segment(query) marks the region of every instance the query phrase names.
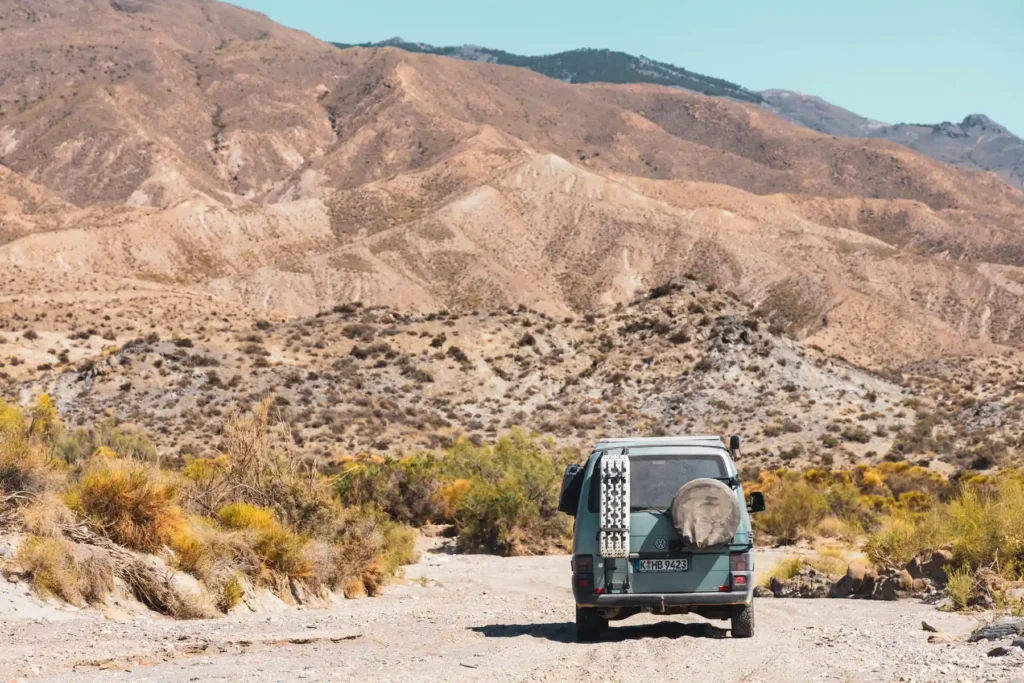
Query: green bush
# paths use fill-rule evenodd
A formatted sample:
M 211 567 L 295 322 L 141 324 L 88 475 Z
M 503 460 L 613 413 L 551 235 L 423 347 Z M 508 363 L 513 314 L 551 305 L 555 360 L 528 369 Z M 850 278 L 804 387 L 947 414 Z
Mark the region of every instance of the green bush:
M 814 528 L 829 512 L 829 502 L 824 493 L 802 480 L 790 478 L 784 478 L 771 490 L 766 493 L 766 505 L 767 511 L 755 517 L 755 528 L 768 534 L 785 543 L 793 543 Z
M 465 444 L 457 445 L 452 454 L 461 475 L 471 481 L 470 489 L 461 497 L 455 512 L 455 524 L 461 546 L 471 550 L 482 550 L 505 555 L 534 554 L 565 547 L 570 529 L 569 518 L 557 510 L 562 473 L 568 464 L 578 459 L 578 454 L 572 451 L 554 449 L 552 444 L 516 431 L 502 438 L 493 446 L 473 450 Z
M 467 440 L 461 440 L 439 455 L 419 454 L 400 459 L 386 459 L 378 457 L 349 458 L 344 463 L 334 488 L 341 502 L 348 507 L 370 507 L 382 510 L 393 520 L 411 525 L 447 521 L 454 523 L 462 546 L 471 550 L 494 552 L 505 555 L 528 554 L 564 546 L 568 530 L 568 518 L 556 511 L 562 473 L 566 465 L 579 458 L 575 450 L 559 450 L 547 440 L 516 430 L 491 445 L 477 446 Z
M 418 454 L 402 459 L 370 459 L 350 460 L 346 462 L 335 486 L 338 497 L 344 505 L 355 507 L 373 506 L 383 510 L 395 521 L 416 526 L 444 521 L 445 516 L 444 503 L 441 492 L 445 482 L 446 475 L 437 459 L 430 454 Z

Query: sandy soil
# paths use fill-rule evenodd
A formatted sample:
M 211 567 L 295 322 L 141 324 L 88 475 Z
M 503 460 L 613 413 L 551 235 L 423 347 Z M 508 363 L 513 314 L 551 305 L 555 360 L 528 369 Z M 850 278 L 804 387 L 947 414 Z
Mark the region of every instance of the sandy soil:
M 103 681 L 478 680 L 543 681 L 585 680 L 856 681 L 1010 680 L 1024 675 L 1024 650 L 999 658 L 986 656 L 994 644 L 929 644 L 920 622 L 925 620 L 942 631 L 964 636 L 978 623 L 971 617 L 941 613 L 925 604 L 854 601 L 758 599 L 757 632 L 753 640 L 732 640 L 725 622 L 707 622 L 695 617 L 637 617 L 620 623 L 598 644 L 579 644 L 574 641 L 573 606 L 568 586 L 569 564 L 567 557 L 514 558 L 454 555 L 435 547 L 407 572 L 407 579 L 379 598 L 345 602 L 331 611 L 286 610 L 272 614 L 233 615 L 217 621 L 179 622 L 156 617 L 38 610 L 26 617 L 0 620 L 0 678 L 36 681 Z M 759 570 L 766 570 L 781 554 L 771 551 L 758 553 Z

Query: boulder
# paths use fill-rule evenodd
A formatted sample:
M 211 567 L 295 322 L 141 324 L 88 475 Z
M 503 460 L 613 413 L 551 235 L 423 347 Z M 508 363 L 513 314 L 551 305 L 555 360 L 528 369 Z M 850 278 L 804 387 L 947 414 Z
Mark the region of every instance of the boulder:
M 900 598 L 900 582 L 898 576 L 889 574 L 881 578 L 876 584 L 871 597 L 876 600 L 894 601 Z
M 1021 636 L 1024 632 L 1024 619 L 1018 618 L 1005 618 L 981 627 L 972 632 L 968 640 L 970 642 L 977 642 L 983 640 L 998 640 L 1012 636 Z
M 907 569 L 887 570 L 876 580 L 873 592 L 870 597 L 879 600 L 895 600 L 909 598 L 921 598 L 933 592 L 933 587 L 927 579 L 914 579 Z
M 938 632 L 930 635 L 927 642 L 933 644 L 950 644 L 958 641 L 957 637 L 952 634 L 942 632 Z
M 829 597 L 836 598 L 866 598 L 872 595 L 878 575 L 876 571 L 860 562 L 855 561 L 849 565 L 846 575 L 834 584 L 830 590 Z
M 952 561 L 953 557 L 952 552 L 947 549 L 941 548 L 936 550 L 924 551 L 914 558 L 904 567 L 913 579 L 924 579 L 940 589 L 944 587 L 948 580 L 946 568 Z
M 771 598 L 775 597 L 771 589 L 763 586 L 756 586 L 753 591 L 753 596 L 757 598 Z
M 776 598 L 825 598 L 829 596 L 832 588 L 832 581 L 827 575 L 823 574 L 812 568 L 804 568 L 788 580 L 784 581 L 773 577 L 771 584 L 771 590 Z

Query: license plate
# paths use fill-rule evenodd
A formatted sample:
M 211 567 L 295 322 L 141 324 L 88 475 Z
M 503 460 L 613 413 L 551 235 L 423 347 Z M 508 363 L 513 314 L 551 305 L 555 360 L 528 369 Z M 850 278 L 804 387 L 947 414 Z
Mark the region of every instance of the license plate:
M 689 558 L 675 558 L 673 559 L 641 559 L 635 560 L 634 569 L 639 572 L 679 572 L 688 571 L 689 567 Z

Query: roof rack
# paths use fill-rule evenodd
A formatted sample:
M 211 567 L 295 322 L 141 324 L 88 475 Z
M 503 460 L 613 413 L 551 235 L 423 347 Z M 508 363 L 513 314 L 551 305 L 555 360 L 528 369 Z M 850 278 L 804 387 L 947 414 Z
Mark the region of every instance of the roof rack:
M 594 446 L 594 450 L 604 450 L 610 448 L 624 448 L 650 446 L 707 446 L 725 448 L 725 444 L 721 437 L 708 435 L 683 435 L 681 436 L 649 437 L 625 437 L 603 438 Z

